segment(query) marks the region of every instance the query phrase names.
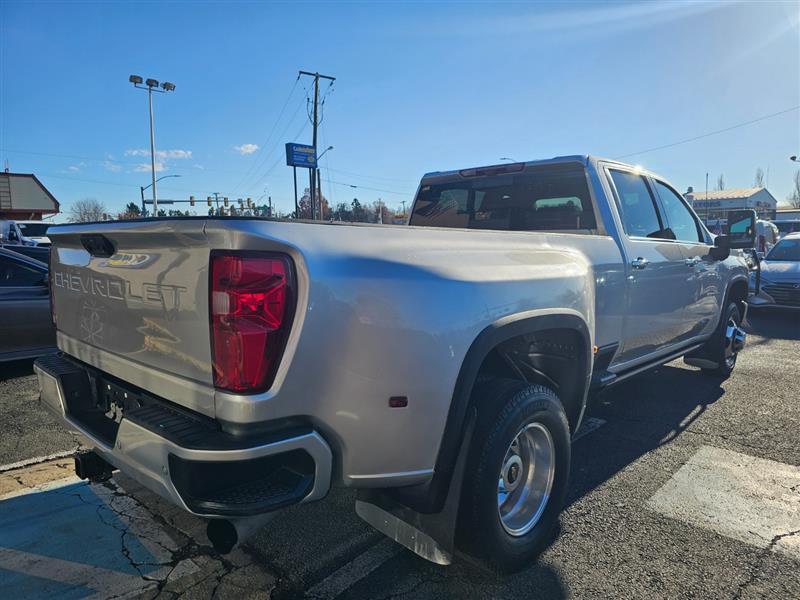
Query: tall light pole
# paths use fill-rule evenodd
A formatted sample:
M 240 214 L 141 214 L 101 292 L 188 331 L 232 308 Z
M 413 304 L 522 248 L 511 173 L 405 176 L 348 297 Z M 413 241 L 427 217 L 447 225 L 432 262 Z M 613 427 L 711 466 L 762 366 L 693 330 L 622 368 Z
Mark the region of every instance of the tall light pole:
M 319 193 L 318 203 L 319 209 L 319 219 L 323 220 L 324 216 L 323 211 L 321 187 L 321 176 L 319 168 L 316 168 L 316 180 L 317 190 Z M 316 161 L 318 166 L 320 160 L 326 153 L 334 148 L 333 146 L 329 146 L 318 156 Z
M 152 183 L 145 186 L 140 186 L 140 190 L 142 207 L 142 216 L 144 216 L 146 212 L 144 196 L 144 191 L 154 185 Z M 161 181 L 162 179 L 171 178 L 178 178 L 182 176 L 177 174 L 173 174 L 171 175 L 167 175 L 157 178 L 155 182 Z M 154 207 L 154 216 L 157 216 L 157 211 Z
M 150 78 L 144 81 L 144 87 L 142 77 L 137 75 L 130 75 L 129 80 L 137 89 L 146 89 L 148 93 L 150 128 L 151 169 L 152 181 L 153 210 L 154 214 L 158 215 L 156 178 L 155 161 L 154 126 L 152 95 L 153 91 L 163 93 L 175 90 L 175 85 L 169 82 L 164 82 L 160 85 L 161 89 L 159 89 L 159 81 Z

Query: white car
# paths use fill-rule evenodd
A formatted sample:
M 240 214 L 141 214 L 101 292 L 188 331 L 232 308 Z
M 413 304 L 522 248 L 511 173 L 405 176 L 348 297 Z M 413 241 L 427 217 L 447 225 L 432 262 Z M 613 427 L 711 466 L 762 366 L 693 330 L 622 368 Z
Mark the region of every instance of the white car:
M 760 287 L 759 292 L 749 298 L 748 303 L 751 308 L 800 308 L 800 233 L 790 233 L 783 238 L 770 250 L 761 263 L 761 272 Z M 755 292 L 755 272 L 751 276 L 751 290 Z
M 46 234 L 48 229 L 52 224 L 46 221 L 28 220 L 21 221 L 17 220 L 16 223 L 25 238 L 34 242 L 38 246 L 49 246 L 52 244 Z

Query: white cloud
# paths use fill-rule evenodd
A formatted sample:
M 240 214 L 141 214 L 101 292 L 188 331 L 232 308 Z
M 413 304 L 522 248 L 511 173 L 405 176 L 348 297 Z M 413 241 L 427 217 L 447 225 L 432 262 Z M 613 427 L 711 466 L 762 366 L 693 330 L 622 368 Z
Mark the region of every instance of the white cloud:
M 68 166 L 67 169 L 72 172 L 78 172 L 80 171 L 80 167 L 76 165 L 70 165 L 72 166 Z
M 170 149 L 168 150 L 156 150 L 156 158 L 161 160 L 174 159 L 192 159 L 192 150 L 174 149 Z M 124 152 L 125 156 L 150 157 L 150 151 L 145 149 L 129 149 Z
M 107 160 L 102 163 L 104 169 L 110 172 L 121 172 L 122 166 L 110 160 Z
M 151 172 L 151 167 L 150 163 L 140 163 L 134 168 L 134 172 Z M 155 171 L 158 172 L 165 171 L 166 167 L 164 163 L 156 160 L 155 167 Z
M 234 150 L 235 150 L 241 155 L 248 155 L 256 152 L 260 147 L 256 144 L 251 143 L 248 143 L 237 146 L 234 146 Z
M 199 164 L 192 164 L 193 168 L 200 170 L 205 170 L 205 168 L 203 165 Z

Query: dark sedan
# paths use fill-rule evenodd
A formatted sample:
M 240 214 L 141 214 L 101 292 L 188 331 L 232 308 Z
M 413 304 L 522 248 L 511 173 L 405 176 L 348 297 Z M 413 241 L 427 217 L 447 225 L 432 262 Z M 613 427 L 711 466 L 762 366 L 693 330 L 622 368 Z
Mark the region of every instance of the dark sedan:
M 51 321 L 48 276 L 48 264 L 4 248 L 0 248 L 0 362 L 35 357 L 54 352 L 56 344 L 55 329 Z

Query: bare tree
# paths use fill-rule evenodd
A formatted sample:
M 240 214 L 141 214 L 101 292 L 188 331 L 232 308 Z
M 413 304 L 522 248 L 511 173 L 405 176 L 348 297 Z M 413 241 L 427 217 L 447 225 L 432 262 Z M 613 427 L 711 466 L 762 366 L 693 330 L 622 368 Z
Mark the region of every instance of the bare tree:
M 69 222 L 85 222 L 98 221 L 103 219 L 103 215 L 107 213 L 106 206 L 99 200 L 92 198 L 87 198 L 76 201 L 70 208 L 69 213 Z
M 756 170 L 754 180 L 754 187 L 764 187 L 765 175 L 763 169 L 759 167 Z
M 717 180 L 716 184 L 715 191 L 721 191 L 725 189 L 725 184 L 724 175 L 720 174 Z
M 789 203 L 792 208 L 800 208 L 800 170 L 797 170 L 795 173 L 793 178 L 794 188 L 791 194 L 787 198 Z

